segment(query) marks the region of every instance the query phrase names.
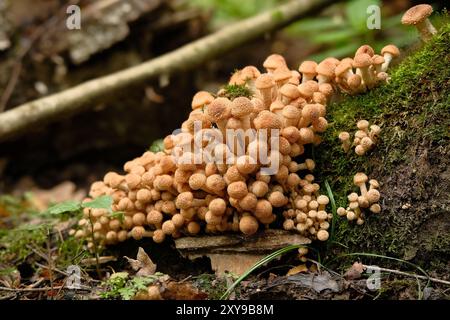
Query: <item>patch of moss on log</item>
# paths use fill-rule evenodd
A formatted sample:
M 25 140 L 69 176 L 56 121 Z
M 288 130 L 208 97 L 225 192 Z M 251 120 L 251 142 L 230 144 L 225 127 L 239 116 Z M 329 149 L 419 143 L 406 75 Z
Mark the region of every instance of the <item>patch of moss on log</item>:
M 423 267 L 444 270 L 450 259 L 450 205 L 449 195 L 450 185 L 450 148 L 449 144 L 450 112 L 450 25 L 447 18 L 447 24 L 441 27 L 438 35 L 404 60 L 398 67 L 391 71 L 390 83 L 361 95 L 346 98 L 330 106 L 327 115 L 330 124 L 322 143 L 313 153 L 317 156 L 317 177 L 322 184 L 325 180 L 329 181 L 338 206 L 347 206 L 346 196 L 357 189 L 353 184 L 353 175 L 360 171 L 381 182 L 382 211 L 379 215 L 370 214 L 362 227 L 348 222 L 343 218 L 337 218 L 334 240 L 342 245 L 334 244 L 328 256 L 345 252 L 367 252 L 387 255 L 409 260 Z M 357 156 L 353 149 L 347 154 L 342 150 L 338 135 L 341 131 L 356 132 L 356 121 L 366 119 L 372 124 L 380 125 L 382 129 L 381 140 L 374 150 L 362 157 Z

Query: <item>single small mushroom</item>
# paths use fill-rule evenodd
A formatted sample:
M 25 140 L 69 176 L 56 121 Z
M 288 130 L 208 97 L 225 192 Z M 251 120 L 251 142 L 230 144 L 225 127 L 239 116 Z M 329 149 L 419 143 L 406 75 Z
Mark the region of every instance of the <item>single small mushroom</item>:
M 381 71 L 386 72 L 392 60 L 400 55 L 400 51 L 399 50 L 395 45 L 391 44 L 389 44 L 382 48 L 381 53 L 385 61 L 382 65 L 381 67 Z
M 345 132 L 341 132 L 338 137 L 342 143 L 342 147 L 344 151 L 344 152 L 348 152 L 350 149 L 351 148 L 350 135 L 349 133 L 344 131 Z
M 419 32 L 422 41 L 426 42 L 431 39 L 431 37 L 437 33 L 437 31 L 428 18 L 432 14 L 433 10 L 432 6 L 428 4 L 420 4 L 413 7 L 406 11 L 401 20 L 402 24 L 407 25 L 414 25 Z
M 357 72 L 359 72 L 361 76 L 364 85 L 368 88 L 372 88 L 375 84 L 376 83 L 375 78 L 371 73 L 369 68 L 372 64 L 372 62 L 371 58 L 368 54 L 362 53 L 354 57 L 353 64 L 353 68 L 357 68 Z
M 360 188 L 361 194 L 363 196 L 365 196 L 367 192 L 366 183 L 368 180 L 368 176 L 361 172 L 358 172 L 354 177 L 353 182 L 354 180 L 354 184 Z
M 316 70 L 317 64 L 316 62 L 312 61 L 303 61 L 299 67 L 299 71 L 302 75 L 302 83 L 304 83 L 309 80 L 313 80 L 317 74 Z

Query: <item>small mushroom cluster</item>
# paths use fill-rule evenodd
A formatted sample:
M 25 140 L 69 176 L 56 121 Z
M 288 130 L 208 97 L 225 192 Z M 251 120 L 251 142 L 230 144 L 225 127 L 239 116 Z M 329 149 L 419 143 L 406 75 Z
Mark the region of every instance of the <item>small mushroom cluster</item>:
M 345 58 L 335 67 L 335 81 L 337 85 L 342 91 L 352 95 L 360 93 L 379 85 L 381 83 L 389 81 L 389 75 L 387 74 L 387 70 L 392 60 L 400 55 L 399 49 L 394 44 L 390 44 L 381 49 L 381 55 L 375 53 L 374 49 L 368 45 L 361 46 L 356 52 L 354 58 Z
M 355 132 L 353 142 L 351 142 L 351 138 L 349 133 L 345 131 L 340 133 L 338 137 L 341 141 L 344 152 L 348 152 L 353 145 L 355 148 L 355 153 L 359 156 L 366 154 L 369 150 L 373 149 L 378 142 L 381 129 L 378 125 L 370 125 L 367 120 L 361 120 L 357 122 L 357 127 L 359 129 Z
M 380 194 L 378 190 L 379 184 L 377 180 L 373 179 L 368 180 L 368 176 L 363 173 L 359 172 L 354 177 L 354 184 L 360 188 L 360 196 L 355 192 L 348 195 L 348 199 L 349 203 L 347 209 L 340 207 L 337 210 L 337 214 L 340 216 L 344 216 L 350 221 L 356 220 L 357 225 L 362 225 L 364 222 L 364 209 L 368 209 L 374 213 L 378 213 L 381 211 L 381 207 L 378 202 L 380 198 Z M 369 184 L 369 190 L 367 190 L 367 181 Z
M 314 160 L 300 158 L 309 144 L 319 145 L 321 141 L 320 134 L 327 130 L 326 105 L 333 93 L 343 85 L 336 85 L 336 67 L 342 62 L 334 58 L 328 58 L 318 64 L 310 62 L 302 63 L 298 71 L 289 69 L 282 55 L 272 54 L 264 62 L 265 73 L 252 66 L 247 66 L 233 74 L 227 86 L 214 94 L 204 91 L 195 94 L 191 104 L 192 109 L 187 120 L 182 124 L 180 132 L 169 135 L 164 139 L 164 151 L 148 152 L 124 164 L 124 174 L 110 172 L 105 175 L 103 180 L 93 183 L 89 195 L 93 198 L 103 195 L 109 195 L 113 198 L 112 212 L 123 212 L 123 217 L 112 216 L 105 209 L 85 209 L 83 218 L 79 222 L 80 229 L 74 233 L 77 238 L 87 238 L 90 248 L 94 245 L 94 238 L 100 244 L 113 244 L 132 238 L 138 240 L 148 236 L 158 243 L 169 236 L 175 238 L 185 235 L 196 235 L 202 232 L 209 233 L 238 232 L 248 235 L 256 233 L 261 226 L 268 227 L 277 220 L 283 220 L 283 229 L 300 232 L 311 239 L 328 240 L 328 230 L 332 215 L 326 212 L 328 198 L 318 192 L 320 188 L 311 172 L 315 166 Z M 223 141 L 214 145 L 212 153 L 216 161 L 203 157 L 203 153 L 195 153 L 196 147 L 208 146 L 212 136 L 222 136 Z M 250 128 L 256 132 L 256 136 L 247 136 L 239 141 L 237 134 L 227 135 L 230 129 L 245 131 Z M 260 137 L 258 132 L 278 129 L 279 134 Z M 276 164 L 277 172 L 269 175 L 262 169 Z M 261 158 L 261 149 L 266 151 L 268 162 Z M 275 138 L 277 149 L 271 148 Z

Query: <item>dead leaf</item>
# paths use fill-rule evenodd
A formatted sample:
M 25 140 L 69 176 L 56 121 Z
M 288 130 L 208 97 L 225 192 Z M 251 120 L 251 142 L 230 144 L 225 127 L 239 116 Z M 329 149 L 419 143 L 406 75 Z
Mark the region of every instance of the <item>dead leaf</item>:
M 308 272 L 308 269 L 305 264 L 303 264 L 292 268 L 287 272 L 287 276 L 294 275 L 298 273 L 304 273 Z
M 132 259 L 126 256 L 124 257 L 127 259 L 131 266 L 134 271 L 137 271 L 137 275 L 140 276 L 147 276 L 152 275 L 155 273 L 156 269 L 156 263 L 155 265 L 142 247 L 139 247 L 139 249 L 137 255 L 137 259 Z
M 164 289 L 161 294 L 162 298 L 168 300 L 203 300 L 207 298 L 207 294 L 199 290 L 193 286 L 189 283 L 185 282 L 182 283 L 173 281 L 168 282 L 163 284 L 164 285 Z
M 355 280 L 361 278 L 361 274 L 363 273 L 365 269 L 363 264 L 359 262 L 355 262 L 346 272 L 344 276 L 347 280 Z

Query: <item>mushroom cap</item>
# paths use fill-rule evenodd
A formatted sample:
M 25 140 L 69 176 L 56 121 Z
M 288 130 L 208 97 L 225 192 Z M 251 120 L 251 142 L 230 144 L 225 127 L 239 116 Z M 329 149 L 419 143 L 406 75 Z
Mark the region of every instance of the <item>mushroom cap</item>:
M 267 110 L 263 110 L 265 111 L 260 112 L 258 116 L 254 119 L 254 124 L 256 129 L 281 129 L 282 127 L 282 120 L 275 114 Z
M 207 179 L 204 173 L 200 172 L 190 175 L 189 182 L 188 181 L 190 188 L 192 188 L 194 190 L 198 190 L 202 188 L 205 184 Z
M 372 204 L 370 208 L 370 211 L 374 213 L 379 213 L 381 211 L 381 207 L 380 205 L 376 203 L 377 204 Z
M 280 66 L 273 72 L 273 76 L 275 81 L 284 81 L 290 79 L 292 76 L 292 74 L 290 70 L 285 66 Z
M 370 66 L 372 62 L 371 59 L 370 55 L 363 53 L 360 54 L 355 56 L 355 57 L 353 61 L 353 67 L 358 68 L 365 68 Z
M 328 197 L 324 195 L 320 195 L 317 199 L 318 204 L 321 205 L 327 205 L 329 203 L 329 199 Z
M 385 61 L 384 57 L 380 55 L 376 54 L 372 57 L 372 64 L 375 65 L 380 65 L 384 63 Z
M 225 212 L 227 207 L 226 203 L 223 199 L 219 198 L 216 198 L 210 202 L 208 207 L 212 214 L 217 215 L 223 215 Z
M 327 77 L 333 77 L 334 75 L 335 70 L 336 66 L 335 61 L 330 59 L 325 59 L 317 65 L 316 70 L 316 71 L 319 75 L 323 75 Z
M 230 184 L 229 184 L 227 188 L 227 192 L 230 197 L 238 199 L 242 199 L 248 192 L 247 185 L 245 182 L 241 181 L 237 181 Z
M 281 66 L 286 66 L 286 62 L 283 56 L 282 56 L 278 54 L 272 54 L 267 57 L 263 63 L 263 67 L 267 69 L 274 69 L 274 70 Z
M 297 108 L 291 105 L 288 105 L 284 107 L 282 113 L 283 117 L 284 117 L 288 119 L 298 119 L 300 116 L 301 115 L 301 111 Z
M 349 193 L 348 197 L 347 197 L 350 202 L 354 202 L 358 200 L 358 194 L 354 192 L 350 194 Z
M 358 75 L 358 74 L 354 74 L 350 76 L 349 76 L 347 80 L 347 84 L 348 84 L 350 88 L 356 89 L 360 86 L 362 81 L 361 76 Z
M 269 201 L 273 207 L 281 207 L 285 205 L 288 199 L 285 197 L 283 193 L 279 191 L 271 192 L 268 198 Z
M 262 74 L 256 79 L 255 83 L 255 87 L 258 89 L 266 89 L 271 88 L 275 85 L 273 76 L 271 74 L 265 73 L 263 74 Z
M 253 104 L 252 104 L 251 100 L 246 97 L 236 97 L 231 103 L 231 112 L 232 116 L 238 118 L 242 118 L 249 115 L 253 112 L 254 108 Z
M 259 226 L 258 222 L 255 217 L 248 215 L 242 217 L 239 222 L 239 228 L 242 233 L 246 235 L 251 235 L 257 232 Z
M 341 132 L 338 137 L 339 137 L 340 140 L 343 141 L 349 140 L 350 136 L 350 134 L 348 132 L 344 131 L 345 132 Z
M 374 203 L 379 201 L 380 197 L 380 192 L 378 190 L 374 189 L 370 189 L 366 194 L 366 198 L 369 202 L 370 203 Z
M 349 70 L 352 69 L 353 60 L 350 61 L 345 59 L 343 60 L 342 60 L 336 68 L 335 71 L 335 75 L 338 77 L 342 76 L 345 73 Z
M 229 118 L 231 114 L 231 110 L 230 106 L 231 104 L 230 100 L 224 97 L 219 97 L 215 99 L 208 105 L 207 112 L 207 113 L 211 120 L 215 122 Z
M 193 110 L 201 107 L 212 102 L 214 99 L 214 98 L 209 92 L 205 91 L 199 91 L 193 97 L 191 105 Z
M 256 217 L 258 217 L 258 219 L 271 216 L 272 215 L 272 211 L 273 209 L 271 204 L 268 200 L 264 199 L 263 199 L 258 200 L 258 201 L 254 212 Z
M 274 112 L 282 110 L 285 106 L 280 100 L 275 100 L 275 101 L 271 103 L 270 108 L 269 108 L 271 112 Z
M 363 119 L 364 120 L 360 120 L 357 122 L 357 126 L 359 130 L 367 131 L 365 130 L 367 130 L 369 126 L 369 122 L 368 121 Z
M 223 177 L 219 174 L 213 174 L 209 176 L 208 176 L 206 180 L 206 186 L 210 189 L 216 192 L 218 192 L 222 190 L 226 187 L 226 183 Z
M 368 137 L 365 137 L 361 139 L 360 145 L 366 150 L 370 149 L 374 143 L 373 143 L 372 139 Z
M 423 21 L 429 17 L 433 11 L 433 9 L 431 5 L 425 4 L 420 4 L 413 7 L 406 11 L 401 20 L 402 24 L 407 25 L 415 25 Z
M 257 79 L 260 75 L 261 74 L 259 70 L 254 66 L 246 66 L 239 72 L 240 77 L 244 82 L 248 80 Z
M 366 44 L 359 47 L 355 53 L 355 56 L 360 54 L 362 53 L 367 54 L 372 57 L 375 53 L 373 48 L 370 46 Z
M 302 117 L 311 121 L 316 121 L 320 116 L 320 111 L 318 105 L 319 104 L 306 104 L 302 110 Z
M 288 83 L 286 84 L 285 84 L 281 87 L 279 92 L 284 96 L 285 96 L 293 100 L 294 99 L 298 98 L 300 95 L 300 93 L 296 85 L 295 85 Z
M 316 83 L 314 82 L 316 81 L 308 81 L 306 82 L 301 84 L 297 86 L 299 92 L 301 96 L 305 98 L 309 98 L 313 96 L 314 92 L 316 92 L 318 88 L 312 82 Z
M 328 240 L 329 236 L 329 234 L 326 230 L 322 230 L 322 229 L 317 232 L 317 239 L 321 241 L 324 241 Z
M 319 92 L 323 93 L 326 97 L 329 97 L 333 92 L 333 86 L 329 83 L 321 83 L 319 86 Z
M 368 179 L 367 175 L 361 172 L 359 172 L 355 174 L 354 179 L 354 183 L 355 185 L 359 185 L 364 183 L 368 181 Z
M 394 57 L 398 57 L 400 54 L 399 48 L 392 44 L 389 44 L 382 48 L 381 53 L 383 55 L 387 53 L 391 54 Z
M 302 73 L 307 74 L 315 75 L 316 74 L 316 70 L 317 64 L 315 61 L 303 61 L 300 65 L 298 70 Z
M 380 187 L 378 186 L 380 186 L 378 181 L 375 179 L 371 179 L 370 178 L 369 183 L 371 187 L 376 189 Z

